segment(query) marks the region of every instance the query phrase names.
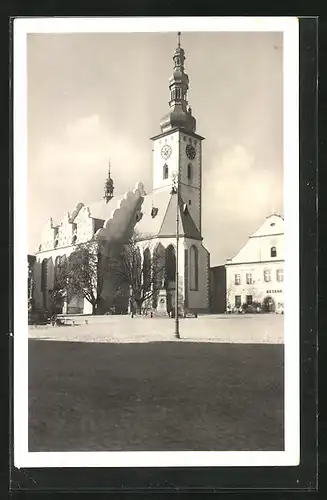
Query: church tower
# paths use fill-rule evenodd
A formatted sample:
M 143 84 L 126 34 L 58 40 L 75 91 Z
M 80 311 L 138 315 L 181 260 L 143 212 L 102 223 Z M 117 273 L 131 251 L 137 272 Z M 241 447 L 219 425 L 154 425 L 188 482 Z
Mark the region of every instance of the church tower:
M 188 104 L 189 79 L 184 67 L 185 59 L 185 53 L 180 43 L 180 33 L 178 33 L 178 42 L 173 57 L 174 66 L 172 75 L 169 80 L 170 99 L 169 104 L 169 111 L 160 122 L 161 133 L 151 138 L 153 142 L 153 194 L 160 191 L 172 189 L 174 176 L 178 175 L 180 195 L 201 235 L 201 189 L 202 167 L 202 149 L 201 145 L 204 138 L 196 133 L 196 120 L 192 114 L 192 110 Z
M 114 189 L 114 185 L 113 180 L 111 177 L 110 161 L 109 164 L 108 176 L 105 183 L 104 191 L 104 195 L 103 197 L 106 203 L 108 203 L 113 197 Z

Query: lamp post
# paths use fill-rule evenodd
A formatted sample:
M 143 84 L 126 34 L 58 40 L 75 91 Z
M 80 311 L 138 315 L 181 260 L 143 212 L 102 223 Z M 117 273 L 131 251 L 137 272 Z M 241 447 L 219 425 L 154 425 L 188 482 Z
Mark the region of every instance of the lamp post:
M 179 325 L 179 313 L 178 309 L 179 301 L 179 273 L 178 269 L 179 257 L 178 259 L 179 253 L 179 194 L 179 173 L 175 173 L 172 175 L 173 185 L 173 192 L 176 196 L 176 253 L 175 260 L 176 264 L 175 273 L 175 337 L 180 340 Z

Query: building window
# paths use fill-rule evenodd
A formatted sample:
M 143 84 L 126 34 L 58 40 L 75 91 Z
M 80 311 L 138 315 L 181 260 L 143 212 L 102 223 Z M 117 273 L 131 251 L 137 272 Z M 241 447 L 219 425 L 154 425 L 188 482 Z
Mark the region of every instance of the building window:
M 190 182 L 192 179 L 192 164 L 189 163 L 187 167 L 187 177 Z
M 283 282 L 283 269 L 277 269 L 276 272 L 276 276 L 277 282 Z
M 72 240 L 72 244 L 75 245 L 77 240 L 77 235 L 75 235 L 77 234 L 73 235 Z
M 251 284 L 253 283 L 252 278 L 252 273 L 246 273 L 246 284 Z
M 54 243 L 54 248 L 58 247 L 58 239 L 56 239 Z
M 272 247 L 271 248 L 271 257 L 276 257 L 277 255 L 277 250 L 275 246 L 274 246 Z
M 253 296 L 251 295 L 247 295 L 246 298 L 246 304 L 248 305 L 252 305 L 253 300 Z
M 241 283 L 241 279 L 240 274 L 235 274 L 234 279 L 235 286 L 236 285 L 240 285 Z
M 271 280 L 271 270 L 264 270 L 264 282 L 270 282 Z
M 168 166 L 166 163 L 163 167 L 163 177 L 164 181 L 166 179 L 168 179 L 169 171 Z
M 191 205 L 192 204 L 190 199 L 189 201 L 189 205 Z
M 235 298 L 235 307 L 237 308 L 241 307 L 241 297 L 240 295 L 236 295 Z
M 196 246 L 192 245 L 190 249 L 190 290 L 198 291 L 198 250 Z

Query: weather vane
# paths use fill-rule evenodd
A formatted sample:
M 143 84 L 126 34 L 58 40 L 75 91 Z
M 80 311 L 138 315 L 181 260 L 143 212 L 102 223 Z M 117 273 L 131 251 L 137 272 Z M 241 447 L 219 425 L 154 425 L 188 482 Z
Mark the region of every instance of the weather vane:
M 180 40 L 181 32 L 179 32 L 177 33 L 178 39 L 178 46 L 180 49 Z

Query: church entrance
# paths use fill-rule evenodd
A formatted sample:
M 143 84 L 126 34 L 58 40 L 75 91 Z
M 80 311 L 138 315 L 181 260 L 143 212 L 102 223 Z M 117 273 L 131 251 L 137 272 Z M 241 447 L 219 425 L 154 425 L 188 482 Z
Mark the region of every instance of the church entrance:
M 270 313 L 271 312 L 275 312 L 276 306 L 275 307 L 275 302 L 272 297 L 268 296 L 269 297 L 265 297 L 265 298 L 263 301 L 263 308 L 264 312 Z

